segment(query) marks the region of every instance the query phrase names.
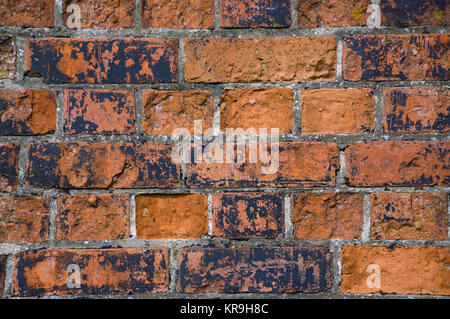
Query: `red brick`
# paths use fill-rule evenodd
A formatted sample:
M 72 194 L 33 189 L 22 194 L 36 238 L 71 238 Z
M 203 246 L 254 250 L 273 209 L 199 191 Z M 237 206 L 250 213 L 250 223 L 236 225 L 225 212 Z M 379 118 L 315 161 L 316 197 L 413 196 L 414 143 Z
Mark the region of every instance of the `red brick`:
M 409 35 L 373 35 L 345 37 L 343 41 L 343 76 L 345 80 L 354 81 L 417 80 L 450 80 L 450 63 L 448 59 L 449 38 L 449 34 L 435 34 Z
M 13 264 L 11 290 L 11 296 L 18 297 L 64 295 L 99 295 L 146 294 L 164 292 L 168 290 L 169 273 L 168 268 L 169 258 L 167 249 L 159 248 L 147 249 L 146 253 L 141 250 L 131 248 L 129 249 L 59 249 L 22 251 L 13 255 Z M 80 271 L 80 288 L 71 288 L 66 284 L 75 282 L 74 277 L 74 271 L 69 268 L 70 264 L 78 266 Z
M 299 1 L 297 15 L 299 28 L 322 28 L 350 26 L 365 26 L 368 15 L 367 8 L 373 2 L 369 0 L 313 0 L 311 1 Z
M 72 4 L 78 5 L 80 9 L 80 21 L 82 29 L 93 29 L 130 28 L 135 26 L 135 8 L 136 6 L 134 2 L 129 0 L 63 0 L 63 21 L 66 26 L 67 24 L 67 19 L 74 13 L 70 12 L 67 12 L 67 7 Z
M 328 37 L 310 37 L 262 38 L 209 38 L 185 39 L 185 80 L 191 82 L 204 82 L 208 83 L 227 82 L 306 82 L 331 81 L 335 79 L 336 73 L 336 37 L 326 36 Z
M 5 275 L 6 269 L 6 256 L 2 255 L 4 256 L 0 256 L 0 298 L 4 297 L 3 296 L 4 286 Z
M 220 0 L 220 26 L 227 28 L 253 28 L 257 27 L 274 28 L 288 28 L 291 24 L 291 2 L 287 0 Z
M 293 130 L 293 90 L 288 88 L 274 88 L 272 89 L 224 89 L 221 99 L 220 110 L 221 130 L 225 132 L 227 128 L 242 128 L 246 130 L 249 128 L 253 128 L 257 129 L 262 128 L 278 128 L 280 133 L 291 133 Z
M 186 182 L 189 187 L 281 187 L 335 186 L 335 173 L 339 168 L 339 153 L 337 145 L 333 143 L 311 142 L 281 142 L 279 145 L 279 164 L 278 171 L 273 164 L 273 171 L 262 171 L 263 166 L 269 168 L 270 164 L 261 164 L 261 159 L 259 156 L 257 163 L 250 163 L 248 143 L 246 147 L 245 163 L 239 163 L 235 160 L 231 163 L 226 163 L 224 155 L 223 159 L 223 163 L 207 163 L 207 162 L 187 164 L 186 171 Z M 272 156 L 277 153 L 269 151 Z M 225 146 L 224 154 L 227 152 Z
M 47 90 L 20 90 L 4 89 L 0 91 L 1 120 L 0 118 L 0 135 L 32 135 L 53 133 L 56 129 L 56 92 Z
M 191 135 L 194 135 L 194 120 L 203 120 L 203 130 L 212 128 L 214 115 L 213 104 L 213 98 L 211 92 L 206 90 L 184 90 L 180 91 L 170 90 L 147 90 L 143 92 L 143 131 L 148 134 L 155 135 L 171 135 L 176 129 L 185 128 L 189 130 Z
M 448 88 L 434 87 L 403 87 L 401 88 L 387 88 L 383 89 L 384 123 L 385 131 L 392 132 L 450 132 L 450 94 Z
M 208 233 L 208 223 L 207 200 L 205 194 L 150 194 L 136 196 L 136 223 L 137 237 L 141 239 L 163 239 L 186 238 L 199 238 Z
M 450 25 L 450 8 L 448 4 L 445 0 L 426 0 L 414 1 L 392 0 L 383 0 L 380 2 L 381 12 L 381 24 L 384 26 L 400 26 L 423 25 Z
M 342 274 L 341 291 L 345 293 L 374 293 L 417 294 L 446 295 L 450 295 L 450 287 L 448 283 L 450 272 L 448 265 L 450 262 L 450 248 L 446 247 L 394 247 L 394 248 L 370 246 L 352 246 L 350 247 L 343 247 L 341 252 L 342 260 Z M 369 288 L 367 281 L 373 270 L 369 273 L 367 270 L 368 265 L 378 265 L 380 269 L 380 288 Z
M 293 198 L 292 215 L 291 219 L 293 224 L 294 233 L 294 237 L 298 239 L 361 239 L 361 233 L 363 225 L 363 195 L 359 194 L 340 194 L 322 193 L 318 194 L 306 193 L 295 194 Z
M 213 236 L 229 238 L 275 238 L 283 232 L 284 228 L 284 196 L 277 193 L 264 193 L 221 193 L 212 195 L 213 217 Z
M 15 39 L 11 37 L 3 36 L 0 39 L 0 79 L 14 79 L 16 71 L 16 54 Z
M 299 292 L 310 293 L 330 291 L 332 282 L 331 265 L 332 254 L 322 248 L 278 247 L 246 247 L 242 248 L 194 248 L 180 249 L 180 268 L 178 280 L 178 288 L 180 292 L 191 293 L 293 293 Z
M 49 225 L 49 202 L 47 198 L 35 196 L 0 196 L 0 243 L 14 243 L 37 242 L 43 242 L 47 240 Z
M 19 154 L 20 150 L 20 145 L 16 144 L 0 144 L 0 191 L 8 192 L 16 190 L 18 185 Z
M 0 15 L 2 18 L 0 25 L 5 26 L 32 27 L 53 27 L 54 23 L 54 4 L 55 0 L 30 0 L 18 1 L 0 0 Z
M 448 186 L 450 181 L 450 170 L 448 164 L 450 161 L 450 141 L 432 142 L 398 141 L 391 142 L 385 141 L 378 142 L 358 143 L 353 145 L 345 150 L 346 164 L 346 173 L 350 186 L 431 186 L 435 185 Z
M 214 28 L 214 0 L 173 0 L 169 1 L 163 0 L 142 0 L 142 24 L 144 28 L 180 28 L 203 29 L 210 29 Z
M 301 90 L 301 127 L 302 133 L 323 134 L 356 133 L 361 133 L 367 131 L 372 131 L 374 127 L 374 119 L 375 103 L 373 91 L 370 89 L 320 89 L 316 90 Z
M 28 159 L 26 175 L 26 184 L 31 187 L 54 188 L 139 188 L 144 187 L 161 188 L 180 187 L 180 166 L 172 162 L 171 157 L 172 145 L 164 143 L 144 143 L 140 144 L 126 143 L 81 143 L 29 143 L 28 148 Z
M 177 40 L 171 39 L 138 38 L 116 39 L 79 39 L 57 38 L 27 39 L 25 51 L 26 63 L 26 71 L 29 76 L 36 76 L 43 77 L 45 83 L 146 83 L 175 82 L 178 78 L 177 63 L 178 47 Z
M 130 237 L 130 213 L 129 200 L 130 196 L 126 194 L 80 194 L 72 196 L 64 195 L 58 196 L 58 211 L 56 240 L 84 241 L 93 240 L 105 240 L 124 239 Z
M 69 134 L 131 134 L 135 132 L 135 103 L 134 92 L 129 90 L 65 90 L 65 132 Z
M 447 194 L 443 193 L 378 193 L 376 194 L 371 194 L 371 239 L 401 239 L 424 240 L 448 240 L 448 231 Z

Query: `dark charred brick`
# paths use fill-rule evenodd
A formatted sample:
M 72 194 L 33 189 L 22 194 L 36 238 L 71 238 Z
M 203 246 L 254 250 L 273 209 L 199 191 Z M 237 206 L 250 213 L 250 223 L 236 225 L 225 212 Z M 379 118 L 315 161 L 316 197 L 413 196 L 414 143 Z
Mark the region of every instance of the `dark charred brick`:
M 220 23 L 221 27 L 230 28 L 247 28 L 251 27 L 284 28 L 291 26 L 291 1 L 287 0 L 220 0 Z
M 129 90 L 119 90 L 115 91 L 107 90 L 65 90 L 65 131 L 69 134 L 131 134 L 135 132 L 135 105 L 134 92 Z
M 53 133 L 56 129 L 56 92 L 45 90 L 12 90 L 6 89 L 0 91 L 0 135 L 32 135 Z
M 5 26 L 32 27 L 53 27 L 54 23 L 54 6 L 55 0 L 26 0 L 18 1 L 0 0 L 0 16 L 2 17 L 0 25 Z
M 213 194 L 212 200 L 213 212 L 213 236 L 231 238 L 275 238 L 284 231 L 284 198 L 281 194 L 273 193 L 223 193 L 221 194 Z
M 20 147 L 18 144 L 0 144 L 0 191 L 10 192 L 17 189 L 18 183 L 19 155 Z
M 401 88 L 387 88 L 383 89 L 384 125 L 385 131 L 392 132 L 446 132 L 450 131 L 450 92 L 448 88 L 432 87 L 403 87 Z
M 324 248 L 270 247 L 247 248 L 189 248 L 180 250 L 180 266 L 178 286 L 180 292 L 191 293 L 291 293 L 301 292 L 305 293 L 326 292 L 330 291 L 332 283 L 332 255 Z
M 450 141 L 432 142 L 398 141 L 392 142 L 384 141 L 364 143 L 363 142 L 352 145 L 345 150 L 346 166 L 346 175 L 351 186 L 431 186 L 435 185 L 448 186 L 450 182 L 450 168 L 448 164 L 450 161 Z
M 171 82 L 177 81 L 178 77 L 177 67 L 177 40 L 153 39 L 148 38 L 130 39 L 77 39 L 47 38 L 36 40 L 29 39 L 26 44 L 26 71 L 30 75 L 43 77 L 45 83 L 148 83 Z
M 381 24 L 384 26 L 402 26 L 425 25 L 450 25 L 450 7 L 447 0 L 417 0 L 413 1 L 397 0 L 380 0 L 381 16 Z
M 450 34 L 435 34 L 409 35 L 373 35 L 345 37 L 343 41 L 343 76 L 345 80 L 356 81 L 413 80 L 449 80 L 450 76 L 448 55 Z
M 30 143 L 28 147 L 28 159 L 26 175 L 26 184 L 31 187 L 54 188 L 125 188 L 158 187 L 164 188 L 180 186 L 180 167 L 171 161 L 171 145 L 162 143 L 145 143 L 141 144 L 125 143 Z
M 0 298 L 4 297 L 3 296 L 4 286 L 6 267 L 6 256 L 4 255 L 0 255 Z
M 0 37 L 0 79 L 14 79 L 16 71 L 16 53 L 15 42 L 14 38 L 10 37 Z
M 19 252 L 13 255 L 13 264 L 11 290 L 11 296 L 18 297 L 64 295 L 99 295 L 122 294 L 139 294 L 165 292 L 168 290 L 168 281 L 169 277 L 168 268 L 169 259 L 167 249 L 150 249 L 145 252 L 138 249 L 54 249 L 50 250 L 32 250 Z M 78 266 L 80 271 L 80 288 L 71 288 L 66 284 L 73 283 L 74 271 L 69 268 L 70 265 Z

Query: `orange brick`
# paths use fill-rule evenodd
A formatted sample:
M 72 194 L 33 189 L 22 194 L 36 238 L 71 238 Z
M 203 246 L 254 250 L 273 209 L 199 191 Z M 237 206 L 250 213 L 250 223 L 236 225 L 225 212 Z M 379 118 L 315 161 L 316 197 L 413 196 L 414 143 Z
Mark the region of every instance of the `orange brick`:
M 54 6 L 55 0 L 28 0 L 18 1 L 0 0 L 0 16 L 2 17 L 0 25 L 5 26 L 32 27 L 53 27 L 54 23 Z

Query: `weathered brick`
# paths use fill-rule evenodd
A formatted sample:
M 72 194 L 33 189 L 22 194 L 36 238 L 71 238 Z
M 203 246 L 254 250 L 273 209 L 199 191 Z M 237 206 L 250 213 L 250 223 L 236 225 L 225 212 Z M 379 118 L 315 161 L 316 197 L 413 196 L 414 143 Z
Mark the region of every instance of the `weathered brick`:
M 74 90 L 65 90 L 65 132 L 69 134 L 131 134 L 135 132 L 135 103 L 134 92 L 130 90 L 118 90 L 114 91 L 108 90 Z
M 178 64 L 177 60 L 178 48 L 177 40 L 173 39 L 140 38 L 130 39 L 79 39 L 57 38 L 46 38 L 37 40 L 27 39 L 25 51 L 26 61 L 26 71 L 29 76 L 36 76 L 43 77 L 45 83 L 144 83 L 173 82 L 178 80 Z
M 448 266 L 450 262 L 450 248 L 446 247 L 392 247 L 394 248 L 371 246 L 353 246 L 349 247 L 343 247 L 341 253 L 342 259 L 341 264 L 342 274 L 341 291 L 345 293 L 375 293 L 379 292 L 401 294 L 420 294 L 443 295 L 450 295 L 450 287 L 448 284 L 448 279 L 450 275 L 450 270 Z M 370 265 L 378 265 L 380 269 L 380 287 L 369 288 L 367 284 L 368 278 L 374 271 L 369 272 L 366 268 Z
M 288 28 L 291 24 L 291 2 L 288 0 L 220 0 L 220 26 L 227 28 L 253 28 L 257 27 L 274 28 Z
M 314 0 L 310 1 L 298 1 L 298 12 L 297 10 L 298 24 L 299 28 L 316 28 L 331 27 L 354 26 L 362 26 L 366 25 L 366 21 L 368 16 L 367 9 L 372 2 L 371 0 Z
M 221 130 L 224 131 L 228 128 L 242 128 L 246 130 L 249 128 L 268 128 L 278 128 L 280 133 L 291 133 L 293 129 L 293 90 L 288 88 L 274 88 L 272 89 L 224 89 L 221 99 L 220 110 Z
M 335 89 L 301 90 L 301 127 L 302 133 L 323 134 L 354 133 L 359 133 L 367 131 L 372 131 L 374 127 L 374 121 L 375 103 L 374 94 L 372 89 Z
M 186 182 L 188 186 L 193 187 L 287 187 L 320 186 L 335 186 L 335 173 L 339 168 L 339 153 L 337 145 L 333 143 L 311 142 L 280 142 L 279 147 L 279 166 L 276 171 L 275 155 L 272 159 L 272 163 L 262 164 L 259 156 L 257 163 L 251 163 L 249 159 L 249 152 L 248 143 L 246 147 L 246 154 L 244 163 L 240 163 L 235 160 L 231 163 L 227 163 L 224 155 L 222 163 L 210 163 L 206 162 L 198 163 L 191 163 L 186 165 Z M 276 152 L 269 151 L 272 157 Z M 227 146 L 223 149 L 225 155 Z
M 171 144 L 161 143 L 144 143 L 140 144 L 126 143 L 29 143 L 28 148 L 28 158 L 26 176 L 26 184 L 31 187 L 56 188 L 129 188 L 152 187 L 167 188 L 180 186 L 180 168 L 178 164 L 174 164 L 171 159 Z
M 20 145 L 16 144 L 0 144 L 0 191 L 8 192 L 16 190 L 18 185 L 19 154 L 20 150 Z
M 422 25 L 439 25 L 441 24 L 446 25 L 450 24 L 450 8 L 446 0 L 425 0 L 415 1 L 393 0 L 380 0 L 381 16 L 381 24 L 384 26 L 399 26 Z
M 171 135 L 176 129 L 185 128 L 189 130 L 191 135 L 194 135 L 194 120 L 203 120 L 203 130 L 212 128 L 214 115 L 213 104 L 213 98 L 211 92 L 206 90 L 184 90 L 180 91 L 170 90 L 147 90 L 143 92 L 143 131 L 148 134 L 155 135 Z
M 331 253 L 322 248 L 274 247 L 258 247 L 254 248 L 247 247 L 243 248 L 189 248 L 180 250 L 180 266 L 178 286 L 179 291 L 187 293 L 237 293 L 241 292 L 276 293 L 293 293 L 300 292 L 309 293 L 330 291 L 332 282 L 331 268 L 332 258 Z
M 16 51 L 15 42 L 14 38 L 10 37 L 2 36 L 0 39 L 0 79 L 14 79 L 16 71 Z
M 359 194 L 340 194 L 322 193 L 318 194 L 306 193 L 300 193 L 293 196 L 292 214 L 291 218 L 293 225 L 294 237 L 300 239 L 360 239 L 363 225 L 363 195 Z
M 426 240 L 448 240 L 447 194 L 443 193 L 379 193 L 371 195 L 371 239 L 403 239 Z
M 385 131 L 392 132 L 446 132 L 450 131 L 450 94 L 448 88 L 434 87 L 402 87 L 400 88 L 387 88 L 383 89 L 384 123 Z
M 0 298 L 4 297 L 3 296 L 4 286 L 6 267 L 6 257 L 5 255 L 1 255 L 0 258 Z
M 60 195 L 57 200 L 58 210 L 56 240 L 84 241 L 93 240 L 108 240 L 129 238 L 130 234 L 129 226 L 130 216 L 129 200 L 130 196 L 126 194 L 78 194 L 73 196 L 65 195 Z
M 53 133 L 56 129 L 56 92 L 47 90 L 22 90 L 2 89 L 0 92 L 0 135 L 32 135 Z
M 448 186 L 450 181 L 450 169 L 448 165 L 450 161 L 450 141 L 432 142 L 398 141 L 391 142 L 385 141 L 378 142 L 358 143 L 353 145 L 345 150 L 346 166 L 346 175 L 351 186 L 431 186 L 435 185 Z
M 212 227 L 214 236 L 229 238 L 275 238 L 283 232 L 284 228 L 284 196 L 277 193 L 264 193 L 221 193 L 212 195 L 213 219 Z
M 185 79 L 190 82 L 205 82 L 209 83 L 224 82 L 305 82 L 328 81 L 334 80 L 336 76 L 336 38 L 331 36 L 324 37 L 248 38 L 201 38 L 185 39 L 185 54 L 186 58 L 185 69 Z
M 203 29 L 210 29 L 214 27 L 214 0 L 173 0 L 169 1 L 163 0 L 142 0 L 142 24 L 144 28 L 180 28 Z
M 11 291 L 11 295 L 17 297 L 63 295 L 98 295 L 151 293 L 166 292 L 168 288 L 169 273 L 168 269 L 169 258 L 167 249 L 147 249 L 146 253 L 140 249 L 59 249 L 22 251 L 13 255 L 13 265 Z M 75 287 L 77 271 L 72 270 L 78 267 L 80 271 L 80 288 Z
M 433 34 L 413 35 L 409 34 L 407 35 L 373 35 L 345 37 L 343 41 L 343 76 L 345 80 L 356 81 L 413 80 L 450 80 L 450 63 L 448 59 L 449 41 L 449 34 Z
M 0 25 L 5 26 L 32 27 L 53 27 L 54 23 L 54 4 L 55 0 L 30 0 L 18 1 L 0 0 L 0 15 L 2 18 Z
M 74 13 L 70 12 L 67 12 L 67 7 L 72 4 L 78 5 L 80 9 L 80 21 L 82 29 L 91 28 L 97 29 L 124 28 L 130 28 L 135 26 L 135 8 L 136 6 L 134 2 L 129 0 L 63 0 L 63 21 L 66 26 L 67 24 L 67 19 Z
M 49 203 L 48 198 L 35 196 L 0 196 L 0 243 L 14 243 L 37 242 L 43 242 L 47 240 L 49 225 Z
M 141 239 L 160 239 L 183 238 L 198 238 L 208 233 L 208 223 L 207 200 L 205 194 L 150 194 L 136 196 L 136 223 L 137 237 Z

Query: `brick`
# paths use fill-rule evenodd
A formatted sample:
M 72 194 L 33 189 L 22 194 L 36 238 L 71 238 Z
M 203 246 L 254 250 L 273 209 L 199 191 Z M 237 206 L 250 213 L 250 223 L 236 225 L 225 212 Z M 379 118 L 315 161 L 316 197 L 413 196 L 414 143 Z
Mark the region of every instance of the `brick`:
M 140 144 L 126 143 L 81 143 L 29 143 L 28 148 L 28 159 L 26 173 L 26 184 L 30 187 L 53 188 L 139 188 L 144 187 L 161 188 L 180 187 L 180 168 L 178 164 L 174 164 L 171 159 L 171 145 L 166 143 L 144 143 Z
M 191 135 L 194 135 L 194 120 L 203 120 L 203 130 L 209 129 L 213 127 L 214 110 L 213 109 L 213 97 L 211 92 L 206 90 L 184 90 L 180 91 L 170 90 L 145 90 L 143 93 L 143 131 L 148 134 L 155 135 L 171 135 L 176 129 L 185 128 L 189 130 Z
M 387 88 L 383 89 L 384 123 L 384 130 L 390 132 L 450 132 L 450 94 L 448 88 L 434 87 L 402 87 L 400 88 Z
M 18 185 L 19 154 L 20 150 L 20 145 L 16 144 L 0 144 L 0 191 L 7 192 L 16 190 Z
M 16 71 L 16 51 L 15 42 L 14 38 L 10 37 L 2 36 L 0 39 L 0 80 L 5 79 L 14 79 Z
M 134 92 L 130 90 L 74 90 L 65 90 L 65 132 L 69 134 L 133 134 L 135 131 L 135 103 Z
M 2 255 L 4 256 L 0 256 L 0 298 L 4 297 L 3 296 L 4 286 L 6 267 L 6 256 Z
M 320 89 L 316 90 L 301 90 L 301 133 L 324 134 L 355 133 L 361 133 L 367 131 L 373 131 L 374 127 L 374 119 L 375 103 L 374 94 L 371 89 Z
M 289 0 L 220 0 L 220 26 L 227 28 L 253 28 L 257 27 L 274 28 L 288 28 L 291 24 L 291 4 Z
M 358 81 L 421 80 L 450 80 L 450 63 L 447 58 L 449 46 L 449 34 L 425 34 L 423 35 L 373 35 L 345 37 L 343 41 L 343 76 L 345 80 L 354 81 Z
M 384 26 L 401 26 L 424 25 L 446 25 L 450 24 L 450 9 L 446 0 L 428 0 L 414 1 L 392 0 L 380 0 L 381 16 L 381 24 Z
M 380 292 L 384 293 L 409 294 L 450 295 L 450 289 L 448 283 L 450 272 L 448 265 L 450 262 L 450 248 L 446 247 L 396 247 L 390 248 L 386 247 L 366 246 L 351 246 L 349 247 L 343 247 L 341 252 L 342 260 L 342 274 L 341 291 L 345 293 L 375 293 Z M 368 277 L 374 272 L 367 272 L 367 267 L 374 264 L 379 266 L 380 270 L 380 288 L 369 288 L 367 284 Z
M 220 110 L 221 130 L 224 131 L 228 128 L 242 128 L 246 130 L 249 128 L 278 128 L 280 133 L 291 133 L 293 130 L 293 90 L 286 88 L 276 88 L 272 89 L 224 89 L 221 99 Z
M 333 143 L 311 142 L 280 142 L 279 147 L 279 167 L 276 171 L 276 153 L 269 151 L 272 161 L 267 164 L 262 164 L 259 156 L 257 163 L 250 163 L 248 143 L 246 147 L 246 157 L 244 163 L 240 163 L 235 160 L 231 163 L 226 163 L 226 156 L 223 157 L 223 163 L 209 163 L 205 161 L 201 163 L 191 163 L 186 165 L 186 182 L 189 187 L 283 187 L 335 186 L 335 173 L 339 168 L 339 153 L 337 145 Z M 226 145 L 223 152 L 226 153 Z
M 284 232 L 284 196 L 277 193 L 255 193 L 220 193 L 212 195 L 213 219 L 212 229 L 214 236 L 239 239 L 248 238 L 275 238 Z
M 174 0 L 170 1 L 160 0 L 142 0 L 142 24 L 144 28 L 177 28 L 206 29 L 210 29 L 214 28 L 214 0 Z
M 130 196 L 126 194 L 78 194 L 73 196 L 65 195 L 60 195 L 57 200 L 58 210 L 56 240 L 62 240 L 79 241 L 124 239 L 130 237 L 130 211 L 129 202 Z
M 72 4 L 78 5 L 80 9 L 80 17 L 81 29 L 100 29 L 123 28 L 130 28 L 135 26 L 135 9 L 136 5 L 132 2 L 134 1 L 124 0 L 65 0 L 63 2 L 63 23 L 67 26 L 68 18 L 74 13 L 70 12 L 67 12 L 67 7 Z
M 375 194 L 371 194 L 371 239 L 400 239 L 423 240 L 448 240 L 447 194 L 443 193 L 379 193 Z
M 450 171 L 447 164 L 450 160 L 450 141 L 432 142 L 398 141 L 399 142 L 378 141 L 380 142 L 358 143 L 353 145 L 345 150 L 346 166 L 346 175 L 351 186 L 431 186 L 435 185 L 446 186 L 450 183 Z
M 185 39 L 185 80 L 191 82 L 204 82 L 208 83 L 227 82 L 304 82 L 333 81 L 336 76 L 336 38 L 331 36 L 319 37 L 253 38 L 197 38 Z
M 367 13 L 367 8 L 373 2 L 370 0 L 315 0 L 311 1 L 299 1 L 297 15 L 299 28 L 322 28 L 352 26 L 365 26 L 369 13 Z
M 54 27 L 54 0 L 32 0 L 18 1 L 0 0 L 0 15 L 2 18 L 0 25 L 5 26 L 30 27 Z
M 189 293 L 291 293 L 301 292 L 309 293 L 330 291 L 332 279 L 331 270 L 331 254 L 323 248 L 273 247 L 245 247 L 243 248 L 188 248 L 180 250 L 180 266 L 178 288 L 180 292 Z
M 361 239 L 361 234 L 363 226 L 363 195 L 359 194 L 340 194 L 322 193 L 318 194 L 306 193 L 294 194 L 291 219 L 293 224 L 294 237 L 298 239 Z
M 22 90 L 2 89 L 0 92 L 0 110 L 1 114 L 0 123 L 0 135 L 33 135 L 53 133 L 56 129 L 56 92 L 47 90 Z
M 136 196 L 136 223 L 137 237 L 141 239 L 163 239 L 186 238 L 199 238 L 203 235 L 207 235 L 208 231 L 208 223 L 207 200 L 205 194 L 151 194 L 149 195 L 140 195 Z
M 13 255 L 13 264 L 11 290 L 11 295 L 17 297 L 64 295 L 108 295 L 145 294 L 167 292 L 169 276 L 168 265 L 169 261 L 168 250 L 163 248 L 157 248 L 147 249 L 144 253 L 141 249 L 50 249 L 22 251 Z M 77 272 L 72 269 L 79 267 L 80 279 L 80 289 L 74 285 Z
M 28 39 L 25 48 L 26 64 L 25 68 L 28 76 L 42 77 L 45 83 L 150 83 L 173 82 L 178 80 L 177 61 L 178 47 L 176 39 L 155 39 L 151 38 L 119 39 L 79 39 L 57 38 L 46 38 L 36 40 Z

